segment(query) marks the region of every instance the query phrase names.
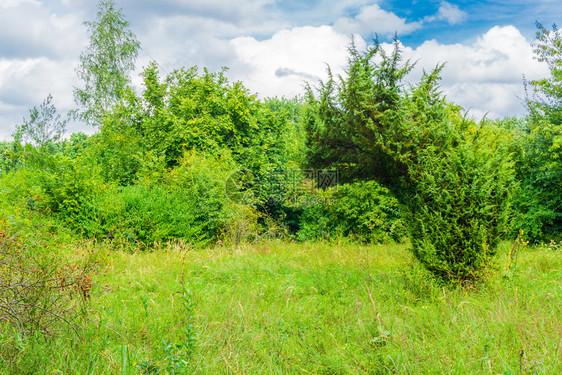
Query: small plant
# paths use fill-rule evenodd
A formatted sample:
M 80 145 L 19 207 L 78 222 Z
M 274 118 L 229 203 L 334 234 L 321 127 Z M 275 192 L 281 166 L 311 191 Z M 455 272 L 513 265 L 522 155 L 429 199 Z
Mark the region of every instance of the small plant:
M 184 286 L 182 292 L 180 301 L 183 307 L 184 316 L 182 322 L 185 327 L 182 331 L 183 335 L 183 341 L 175 343 L 168 342 L 163 339 L 164 348 L 167 354 L 166 359 L 168 362 L 166 369 L 170 374 L 186 374 L 190 366 L 190 362 L 194 352 L 195 344 L 194 325 L 192 313 L 193 307 L 192 295 L 191 291 Z
M 182 312 L 183 314 L 181 321 L 184 328 L 182 331 L 183 335 L 183 339 L 178 342 L 168 341 L 162 338 L 163 349 L 166 355 L 164 359 L 166 365 L 164 368 L 166 374 L 188 374 L 191 367 L 191 359 L 193 355 L 195 347 L 195 338 L 194 319 L 192 315 L 194 305 L 191 292 L 188 288 L 184 286 L 181 295 L 180 301 L 183 308 Z M 144 374 L 155 374 L 160 373 L 160 369 L 157 365 L 150 361 L 146 361 L 136 366 Z
M 378 334 L 369 342 L 373 345 L 379 347 L 385 346 L 390 338 L 391 332 L 388 330 L 383 326 L 379 326 L 378 329 Z
M 562 241 L 558 242 L 551 240 L 549 244 L 547 245 L 547 249 L 553 251 L 562 251 Z
M 55 254 L 50 248 L 51 244 L 47 242 L 39 235 L 22 235 L 12 228 L 0 222 L 0 320 L 9 324 L 24 338 L 38 334 L 51 335 L 63 326 L 69 326 L 78 334 L 78 328 L 72 321 L 77 318 L 76 307 L 78 302 L 89 298 L 92 285 L 92 279 L 90 275 L 95 265 L 93 258 L 93 251 L 89 251 L 83 264 L 76 263 L 72 264 L 62 261 L 59 254 Z
M 508 278 L 512 277 L 517 265 L 517 258 L 519 251 L 523 248 L 528 245 L 529 241 L 525 241 L 523 238 L 524 232 L 521 228 L 519 233 L 511 248 L 509 252 L 507 261 L 506 266 L 506 271 L 504 277 Z

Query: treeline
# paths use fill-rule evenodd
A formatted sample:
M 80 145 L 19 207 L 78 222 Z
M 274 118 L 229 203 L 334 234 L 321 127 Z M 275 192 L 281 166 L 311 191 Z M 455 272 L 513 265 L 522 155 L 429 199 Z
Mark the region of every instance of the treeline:
M 562 228 L 562 168 L 560 154 L 562 143 L 561 36 L 556 27 L 551 31 L 539 25 L 536 58 L 549 63 L 551 77 L 528 83 L 528 117 L 475 121 L 460 107 L 448 101 L 439 91 L 440 66 L 411 86 L 403 82 L 413 65 L 402 60 L 397 41 L 392 52 L 385 52 L 378 42 L 363 52 L 352 46 L 345 77 L 332 77 L 295 99 L 259 99 L 238 82 L 230 82 L 223 71 L 215 73 L 195 67 L 178 69 L 164 76 L 155 63 L 143 69 L 143 91 L 132 90 L 129 77 L 140 46 L 113 1 L 101 0 L 97 20 L 88 24 L 92 42 L 81 58 L 79 74 L 85 86 L 75 91 L 77 110 L 70 115 L 96 127 L 93 136 L 78 133 L 63 137 L 67 119 L 58 115 L 50 97 L 17 128 L 13 142 L 0 143 L 0 220 L 17 224 L 33 216 L 34 225 L 49 226 L 54 231 L 71 231 L 73 235 L 146 248 L 171 241 L 182 241 L 197 246 L 219 242 L 236 243 L 270 237 L 310 240 L 343 237 L 365 242 L 411 241 L 414 253 L 425 266 L 443 279 L 470 280 L 481 278 L 492 262 L 498 241 L 520 235 L 535 242 L 560 240 Z
M 58 223 L 87 238 L 107 239 L 147 246 L 172 240 L 180 240 L 197 246 L 219 241 L 239 242 L 265 236 L 295 237 L 301 240 L 350 235 L 362 241 L 402 240 L 405 234 L 398 211 L 398 205 L 387 189 L 373 182 L 336 185 L 339 175 L 334 171 L 308 169 L 305 130 L 306 102 L 298 99 L 275 99 L 259 100 L 239 83 L 229 83 L 223 73 L 198 72 L 196 68 L 176 70 L 163 79 L 154 64 L 144 71 L 145 89 L 139 96 L 129 91 L 126 98 L 104 114 L 97 132 L 91 136 L 80 133 L 73 134 L 67 139 L 42 144 L 34 140 L 26 144 L 17 141 L 3 144 L 3 164 L 4 207 L 26 204 L 34 210 L 51 213 Z M 322 177 L 331 178 L 328 189 L 319 189 L 315 183 Z

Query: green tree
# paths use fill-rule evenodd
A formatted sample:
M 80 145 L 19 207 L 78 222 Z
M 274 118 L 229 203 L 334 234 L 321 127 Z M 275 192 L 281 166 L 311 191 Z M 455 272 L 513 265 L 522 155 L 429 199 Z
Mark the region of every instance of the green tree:
M 516 198 L 516 206 L 518 214 L 515 219 L 514 232 L 523 229 L 529 239 L 536 242 L 560 239 L 562 231 L 562 77 L 562 35 L 555 25 L 550 31 L 538 22 L 537 40 L 534 50 L 537 60 L 546 62 L 550 70 L 550 77 L 530 82 L 532 89 L 532 94 L 527 99 L 529 114 L 526 120 L 527 125 L 524 139 L 521 143 L 517 167 L 518 175 L 521 185 Z
M 21 142 L 29 143 L 42 149 L 46 148 L 50 144 L 57 142 L 61 139 L 65 132 L 68 119 L 63 119 L 61 115 L 57 113 L 56 107 L 51 103 L 53 95 L 49 94 L 39 108 L 35 107 L 30 111 L 30 117 L 27 121 L 24 117 L 23 124 L 16 126 L 16 130 L 13 136 L 16 141 Z
M 527 101 L 530 111 L 531 117 L 536 122 L 545 119 L 552 124 L 558 126 L 562 124 L 562 34 L 557 28 L 556 24 L 552 25 L 553 30 L 549 30 L 539 23 L 537 23 L 537 42 L 534 46 L 534 51 L 537 61 L 546 62 L 552 76 L 530 82 L 534 89 L 534 98 Z M 559 136 L 557 140 L 558 145 L 557 148 L 560 148 L 561 140 Z
M 229 148 L 240 167 L 251 171 L 264 180 L 272 171 L 281 170 L 291 163 L 297 163 L 303 148 L 294 144 L 303 140 L 294 117 L 289 111 L 293 104 L 269 101 L 264 104 L 253 95 L 239 82 L 229 83 L 223 71 L 215 73 L 204 70 L 200 73 L 197 67 L 175 70 L 162 79 L 155 64 L 150 64 L 142 73 L 145 88 L 140 97 L 128 90 L 123 101 L 106 114 L 98 138 L 100 157 L 111 180 L 120 180 L 123 185 L 132 183 L 144 164 L 158 160 L 166 168 L 173 168 L 177 166 L 185 151 L 193 150 L 210 153 Z
M 334 167 L 340 169 L 345 179 L 376 180 L 387 186 L 396 196 L 404 209 L 404 219 L 410 235 L 413 253 L 430 271 L 445 280 L 474 280 L 482 277 L 493 261 L 495 250 L 507 223 L 511 191 L 513 186 L 513 169 L 506 148 L 508 144 L 502 129 L 485 123 L 477 124 L 461 115 L 461 108 L 450 103 L 440 94 L 438 85 L 441 66 L 424 75 L 419 83 L 407 88 L 401 82 L 412 67 L 408 62 L 402 65 L 399 44 L 395 42 L 393 52 L 387 54 L 378 43 L 362 54 L 351 46 L 347 76 L 337 81 L 332 78 L 321 86 L 318 97 L 309 89 L 309 106 L 308 125 L 311 166 L 318 168 Z
M 80 55 L 80 64 L 76 70 L 79 78 L 83 81 L 83 87 L 74 89 L 75 102 L 80 106 L 79 117 L 92 125 L 100 125 L 102 115 L 122 99 L 130 81 L 129 74 L 134 68 L 140 45 L 135 36 L 129 28 L 129 24 L 121 10 L 116 8 L 115 0 L 99 0 L 97 18 L 94 22 L 84 22 L 90 33 L 90 43 L 87 49 Z

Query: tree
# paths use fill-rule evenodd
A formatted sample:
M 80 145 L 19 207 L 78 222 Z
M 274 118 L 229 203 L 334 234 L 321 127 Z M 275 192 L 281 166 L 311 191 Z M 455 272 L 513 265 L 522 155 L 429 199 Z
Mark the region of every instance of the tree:
M 508 218 L 511 191 L 513 186 L 513 168 L 505 147 L 507 143 L 502 130 L 485 122 L 478 124 L 462 115 L 461 108 L 446 101 L 439 91 L 440 66 L 425 74 L 418 84 L 407 88 L 401 82 L 412 66 L 409 62 L 402 64 L 398 41 L 389 55 L 378 42 L 362 54 L 351 46 L 347 77 L 341 77 L 338 82 L 331 77 L 327 83 L 322 83 L 317 98 L 310 89 L 308 94 L 310 111 L 308 125 L 311 168 L 338 168 L 347 175 L 347 180 L 375 180 L 387 186 L 401 202 L 414 254 L 425 267 L 444 280 L 473 281 L 483 276 L 491 263 Z
M 21 142 L 21 141 L 30 143 L 43 150 L 47 145 L 59 141 L 65 132 L 68 119 L 62 119 L 60 114 L 58 114 L 55 106 L 51 103 L 53 95 L 49 94 L 39 108 L 35 107 L 30 111 L 30 120 L 23 119 L 23 124 L 16 126 L 16 131 L 14 134 L 14 140 Z
M 546 62 L 550 70 L 551 76 L 540 80 L 530 81 L 535 91 L 535 98 L 527 101 L 532 117 L 541 117 L 545 118 L 554 125 L 562 125 L 562 36 L 555 23 L 551 32 L 538 22 L 537 25 L 537 42 L 534 46 L 534 52 L 538 61 Z
M 537 242 L 560 239 L 562 231 L 562 77 L 562 35 L 554 24 L 552 32 L 537 22 L 537 42 L 534 46 L 535 58 L 540 61 L 547 63 L 550 71 L 550 77 L 530 82 L 532 89 L 532 96 L 527 98 L 527 103 L 529 114 L 527 118 L 528 132 L 521 147 L 522 151 L 517 164 L 518 178 L 522 182 L 516 199 L 518 215 L 515 220 L 515 230 L 522 228 L 530 240 Z
M 130 31 L 128 22 L 125 18 L 121 10 L 116 8 L 115 0 L 99 0 L 97 18 L 95 22 L 84 22 L 90 32 L 90 44 L 80 57 L 80 64 L 77 68 L 77 74 L 84 84 L 83 88 L 75 88 L 74 92 L 75 102 L 80 106 L 79 117 L 92 125 L 101 125 L 101 116 L 123 98 L 124 92 L 130 82 L 129 73 L 133 70 L 140 46 L 134 34 Z

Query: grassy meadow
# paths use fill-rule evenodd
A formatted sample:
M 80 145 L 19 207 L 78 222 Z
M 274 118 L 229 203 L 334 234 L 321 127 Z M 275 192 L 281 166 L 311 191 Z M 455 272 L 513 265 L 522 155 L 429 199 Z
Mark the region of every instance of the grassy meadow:
M 562 374 L 562 57 L 562 34 L 554 24 L 550 31 L 539 23 L 533 57 L 549 65 L 549 77 L 525 82 L 527 116 L 479 120 L 445 96 L 439 84 L 446 65 L 437 65 L 414 80 L 407 77 L 413 68 L 396 33 L 392 46 L 375 40 L 361 51 L 351 42 L 343 76 L 328 74 L 328 80 L 307 84 L 295 98 L 261 97 L 238 81 L 229 81 L 226 67 L 216 72 L 198 66 L 164 69 L 154 60 L 133 80 L 138 53 L 143 51 L 116 0 L 99 0 L 96 20 L 85 22 L 91 40 L 75 70 L 82 85 L 73 88 L 75 108 L 59 115 L 50 95 L 14 128 L 13 141 L 0 142 L 0 374 L 60 375 L 91 374 Z M 92 134 L 65 132 L 72 122 L 91 125 Z M 291 71 L 289 76 L 314 77 Z
M 109 245 L 85 243 L 79 246 L 62 245 L 63 251 L 76 260 L 93 255 L 98 261 L 89 300 L 81 304 L 77 333 L 68 328 L 51 336 L 40 335 L 23 340 L 3 326 L 0 372 L 18 374 L 145 374 L 153 373 L 250 374 L 356 374 L 562 374 L 562 251 L 555 246 L 521 249 L 510 272 L 505 271 L 511 244 L 506 242 L 501 245 L 497 270 L 483 283 L 465 287 L 442 286 L 417 264 L 405 245 L 361 245 L 345 243 L 299 243 L 269 241 L 246 246 L 195 249 L 179 244 L 151 251 L 113 250 Z

